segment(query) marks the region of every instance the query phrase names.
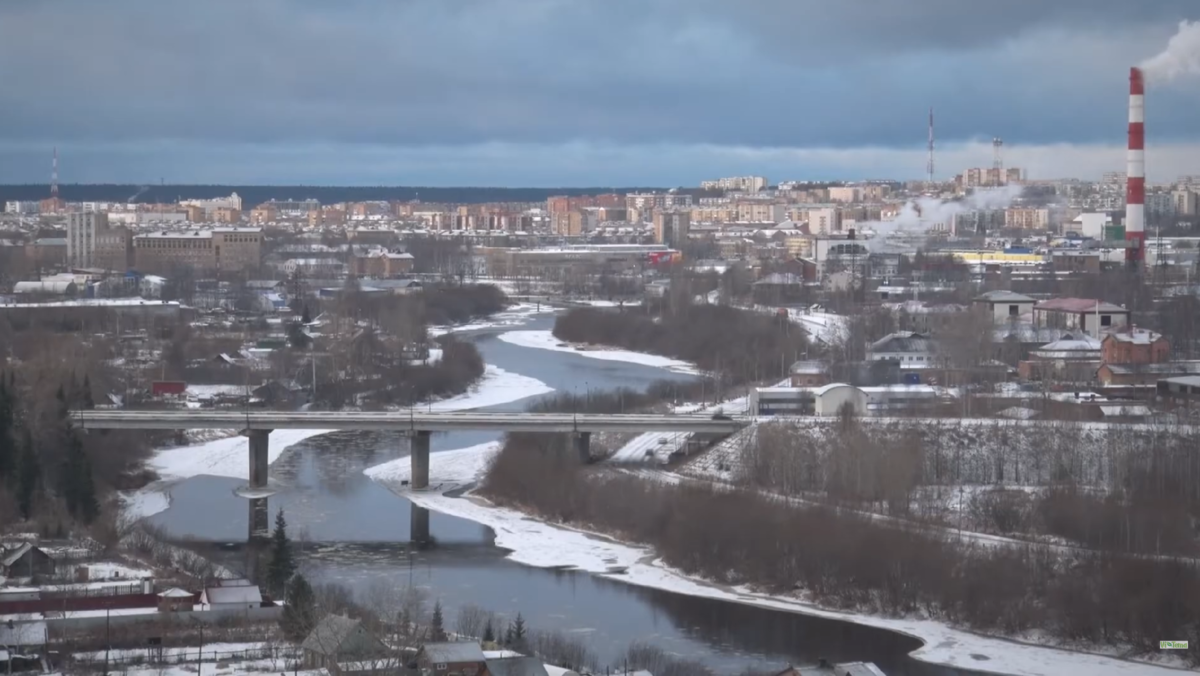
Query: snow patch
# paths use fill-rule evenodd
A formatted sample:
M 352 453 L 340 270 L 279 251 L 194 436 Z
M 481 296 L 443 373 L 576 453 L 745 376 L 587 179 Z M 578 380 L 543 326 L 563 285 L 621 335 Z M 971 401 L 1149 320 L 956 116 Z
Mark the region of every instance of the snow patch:
M 666 369 L 679 373 L 699 374 L 699 370 L 691 363 L 667 357 L 604 347 L 598 347 L 594 349 L 586 349 L 564 343 L 553 336 L 551 330 L 527 330 L 523 331 L 511 331 L 498 335 L 499 339 L 505 342 L 523 347 L 571 353 L 595 359 L 625 362 Z

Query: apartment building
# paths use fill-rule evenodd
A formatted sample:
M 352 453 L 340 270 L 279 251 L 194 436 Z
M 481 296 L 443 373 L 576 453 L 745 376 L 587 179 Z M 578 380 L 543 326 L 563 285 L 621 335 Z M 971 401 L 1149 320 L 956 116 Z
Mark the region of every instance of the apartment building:
M 216 228 L 209 230 L 161 231 L 137 236 L 133 238 L 136 267 L 142 273 L 170 275 L 177 268 L 188 268 L 204 272 L 239 272 L 249 269 L 256 269 L 261 261 L 262 230 L 258 228 Z
M 1047 230 L 1050 226 L 1050 210 L 1035 208 L 1010 208 L 1005 211 L 1005 227 L 1011 229 Z
M 100 268 L 108 270 L 124 271 L 130 267 L 132 248 L 132 233 L 123 226 L 110 226 L 108 214 L 101 212 L 72 212 L 67 217 L 66 260 L 68 266 L 82 268 Z
M 212 220 L 217 223 L 228 224 L 236 224 L 241 221 L 242 213 L 240 209 L 229 207 L 219 207 L 212 211 Z
M 1195 216 L 1200 209 L 1200 193 L 1187 189 L 1181 189 L 1171 192 L 1171 198 L 1175 214 L 1182 216 Z
M 677 209 L 679 210 L 657 211 L 654 215 L 653 220 L 655 243 L 664 244 L 673 248 L 681 248 L 686 241 L 690 225 L 690 210 Z
M 739 191 L 753 194 L 765 190 L 769 185 L 768 178 L 761 176 L 746 176 L 744 177 L 728 177 L 715 180 L 701 182 L 700 187 L 705 190 L 722 190 Z
M 787 205 L 759 200 L 738 201 L 735 206 L 737 220 L 745 222 L 774 223 L 779 223 L 786 220 Z
M 654 213 L 661 210 L 680 209 L 690 209 L 694 206 L 692 194 L 666 193 L 633 193 L 625 195 L 625 207 L 631 213 L 636 212 L 643 223 L 649 221 Z

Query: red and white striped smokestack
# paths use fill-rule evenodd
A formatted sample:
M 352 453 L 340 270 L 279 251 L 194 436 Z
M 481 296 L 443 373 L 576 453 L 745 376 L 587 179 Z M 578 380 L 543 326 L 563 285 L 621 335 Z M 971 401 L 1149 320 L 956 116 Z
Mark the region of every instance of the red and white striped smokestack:
M 1127 247 L 1126 252 L 1126 262 L 1131 267 L 1139 267 L 1143 264 L 1145 249 L 1145 179 L 1144 80 L 1142 70 L 1135 67 L 1130 70 L 1129 122 L 1128 133 L 1126 222 L 1125 227 Z

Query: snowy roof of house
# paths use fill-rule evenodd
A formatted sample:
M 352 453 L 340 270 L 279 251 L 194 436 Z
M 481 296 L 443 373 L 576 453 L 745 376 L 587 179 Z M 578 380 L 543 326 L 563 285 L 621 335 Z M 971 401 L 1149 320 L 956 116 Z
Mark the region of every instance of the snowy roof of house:
M 814 360 L 802 360 L 792 364 L 790 368 L 790 373 L 794 374 L 817 375 L 826 373 L 828 370 L 826 366 L 823 362 Z
M 988 302 L 1031 303 L 1037 302 L 1034 298 L 1021 294 L 1006 290 L 997 290 L 984 293 L 976 297 L 975 300 Z
M 1082 334 L 1077 337 L 1073 335 L 1067 335 L 1058 340 L 1046 344 L 1038 348 L 1038 352 L 1047 351 L 1097 351 L 1101 349 L 1101 341 L 1086 334 Z
M 1099 312 L 1114 313 L 1127 312 L 1126 309 L 1114 304 L 1094 299 L 1072 298 L 1056 298 L 1043 301 L 1035 305 L 1035 310 L 1041 311 L 1078 313 Z
M 205 601 L 209 604 L 242 603 L 261 603 L 263 599 L 259 587 L 255 585 L 238 585 L 236 586 L 223 586 L 207 587 L 204 592 Z
M 39 646 L 46 644 L 47 630 L 46 621 L 15 621 L 10 626 L 8 622 L 0 623 L 0 645 L 5 645 L 10 647 Z
M 304 640 L 301 646 L 302 650 L 314 652 L 329 656 L 338 654 L 340 647 L 355 629 L 359 627 L 361 621 L 344 616 L 330 614 L 321 619 Z
M 933 343 L 926 335 L 914 332 L 895 332 L 871 344 L 870 348 L 871 352 L 908 352 L 929 353 L 933 351 Z
M 1142 364 L 1129 364 L 1125 365 L 1115 364 L 1104 364 L 1113 374 L 1121 375 L 1142 374 L 1178 375 L 1195 374 L 1200 374 L 1200 361 L 1182 361 L 1180 362 L 1173 362 Z
M 813 390 L 813 395 L 817 397 L 822 396 L 833 390 L 843 388 L 859 389 L 851 385 L 843 383 L 831 383 L 826 385 L 818 387 Z
M 1151 411 L 1147 406 L 1141 405 L 1115 405 L 1105 406 L 1103 405 L 1099 407 L 1103 416 L 1108 417 L 1145 417 L 1151 415 Z
M 464 641 L 462 642 L 443 642 L 427 643 L 423 646 L 422 651 L 429 662 L 437 664 L 462 663 L 481 663 L 486 661 L 479 643 Z
M 1142 345 L 1149 345 L 1162 338 L 1162 335 L 1147 329 L 1131 328 L 1111 332 L 1106 335 L 1105 340 L 1111 338 L 1118 342 Z
M 25 542 L 14 549 L 4 554 L 3 559 L 0 559 L 0 564 L 6 567 L 12 565 L 28 552 L 36 547 L 31 543 Z
M 191 592 L 178 588 L 172 588 L 158 594 L 158 596 L 166 598 L 192 598 L 196 595 Z

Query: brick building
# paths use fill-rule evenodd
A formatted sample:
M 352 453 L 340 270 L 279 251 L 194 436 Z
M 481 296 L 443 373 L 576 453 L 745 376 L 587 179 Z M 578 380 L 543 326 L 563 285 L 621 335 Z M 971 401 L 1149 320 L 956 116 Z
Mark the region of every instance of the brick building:
M 1105 336 L 1102 342 L 1102 359 L 1105 364 L 1139 364 L 1162 363 L 1170 360 L 1170 346 L 1165 337 L 1152 331 L 1132 327 L 1127 330 L 1112 332 Z
M 262 230 L 258 228 L 217 228 L 209 230 L 163 231 L 133 237 L 136 267 L 142 273 L 169 275 L 176 268 L 183 267 L 205 272 L 238 272 L 257 268 L 261 261 Z

